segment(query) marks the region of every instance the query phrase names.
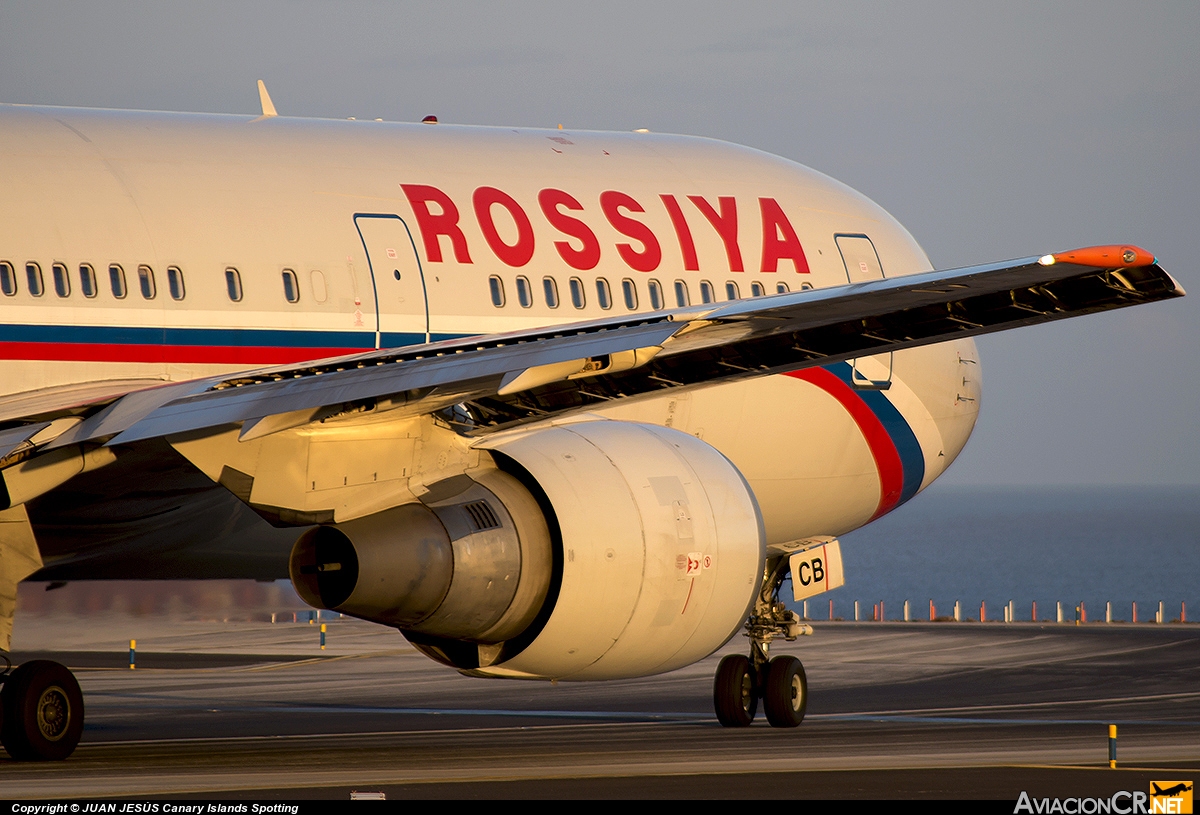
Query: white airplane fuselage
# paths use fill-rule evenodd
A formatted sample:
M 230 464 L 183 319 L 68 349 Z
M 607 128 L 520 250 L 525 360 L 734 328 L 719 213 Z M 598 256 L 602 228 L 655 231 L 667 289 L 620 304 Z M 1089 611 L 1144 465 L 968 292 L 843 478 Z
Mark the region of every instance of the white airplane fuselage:
M 932 266 L 913 238 L 880 207 L 823 174 L 759 151 L 706 139 L 662 135 L 2 106 L 0 120 L 0 422 L 22 418 L 33 405 L 70 404 L 78 397 L 368 349 L 510 330 L 924 272 Z M 710 443 L 739 467 L 760 503 L 768 544 L 847 532 L 900 505 L 942 473 L 966 443 L 980 408 L 980 370 L 974 343 L 968 339 L 779 375 L 608 405 L 591 413 L 674 427 Z

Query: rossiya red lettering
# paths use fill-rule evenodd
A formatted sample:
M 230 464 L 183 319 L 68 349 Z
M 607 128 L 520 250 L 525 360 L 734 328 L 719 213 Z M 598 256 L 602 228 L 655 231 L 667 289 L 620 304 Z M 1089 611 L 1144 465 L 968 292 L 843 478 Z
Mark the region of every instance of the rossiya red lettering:
M 645 212 L 644 208 L 632 197 L 622 192 L 610 190 L 600 194 L 601 208 L 609 222 L 617 231 L 643 245 L 643 249 L 639 252 L 629 243 L 620 243 L 616 245 L 619 254 L 629 267 L 637 271 L 648 272 L 655 270 L 660 264 L 662 255 L 660 245 L 652 230 L 645 224 L 621 212 L 622 208 L 631 212 Z
M 675 230 L 680 246 L 685 270 L 692 271 L 699 271 L 699 265 L 693 238 L 685 217 L 677 200 L 674 195 L 659 195 L 668 212 Z
M 810 273 L 809 265 L 797 235 L 786 215 L 774 198 L 758 198 L 762 217 L 763 235 L 761 269 L 762 273 L 777 273 L 779 260 L 792 260 L 796 273 Z
M 733 196 L 722 196 L 718 198 L 719 214 L 703 196 L 687 196 L 711 224 L 723 242 L 731 272 L 744 272 L 744 266 L 738 242 L 738 231 L 736 201 Z
M 428 262 L 442 262 L 443 258 L 439 239 L 442 235 L 449 237 L 456 261 L 465 264 L 472 263 L 468 250 L 465 236 L 458 225 L 459 213 L 452 200 L 442 191 L 434 187 L 426 185 L 400 184 L 412 208 L 422 236 Z M 430 202 L 439 208 L 440 212 L 430 212 Z
M 473 205 L 478 222 L 485 239 L 495 255 L 503 262 L 512 267 L 520 267 L 526 265 L 532 258 L 535 247 L 534 232 L 528 217 L 517 201 L 506 193 L 493 187 L 484 186 L 476 189 L 473 195 Z M 492 211 L 495 206 L 499 206 L 508 212 L 514 223 L 517 233 L 517 238 L 514 244 L 507 244 L 500 235 L 493 220 Z
M 483 236 L 498 259 L 511 267 L 527 266 L 535 252 L 535 233 L 527 213 L 512 196 L 494 187 L 482 186 L 473 191 L 472 204 Z M 428 262 L 443 263 L 446 237 L 456 261 L 465 264 L 472 263 L 457 207 L 447 194 L 431 185 L 401 184 L 420 230 Z M 553 241 L 557 253 L 571 268 L 582 271 L 594 269 L 601 259 L 601 247 L 595 232 L 584 220 L 567 213 L 582 213 L 585 207 L 568 192 L 548 187 L 537 194 L 539 206 L 548 223 L 568 239 Z M 646 211 L 639 202 L 627 193 L 611 190 L 600 194 L 600 208 L 613 228 L 633 241 L 615 244 L 620 257 L 632 270 L 650 272 L 660 267 L 663 250 L 651 227 L 630 215 Z M 780 261 L 790 261 L 796 273 L 810 273 L 809 263 L 793 226 L 775 198 L 758 198 L 762 222 L 761 273 L 778 273 Z M 736 200 L 733 196 L 719 196 L 715 207 L 701 195 L 686 196 L 709 222 L 723 242 L 731 272 L 744 272 L 745 266 L 739 245 Z M 684 270 L 699 271 L 699 259 L 691 229 L 676 196 L 664 194 L 659 196 L 672 222 L 680 247 Z M 495 222 L 497 205 L 506 211 L 516 230 L 515 242 L 506 242 Z
M 599 263 L 601 252 L 599 242 L 591 228 L 585 223 L 560 211 L 560 207 L 573 211 L 582 211 L 583 207 L 575 198 L 561 190 L 549 188 L 539 191 L 538 201 L 544 215 L 549 223 L 561 233 L 577 240 L 581 246 L 577 249 L 568 241 L 555 241 L 554 245 L 561 258 L 574 269 L 585 271 L 595 268 Z

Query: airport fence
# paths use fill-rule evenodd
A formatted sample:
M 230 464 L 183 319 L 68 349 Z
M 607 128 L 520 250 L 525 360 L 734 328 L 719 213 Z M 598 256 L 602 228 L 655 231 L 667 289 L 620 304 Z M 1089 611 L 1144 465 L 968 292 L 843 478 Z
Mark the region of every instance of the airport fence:
M 803 600 L 798 609 L 803 620 L 811 622 L 831 621 L 878 622 L 977 622 L 1082 624 L 1091 623 L 1139 623 L 1143 624 L 1188 623 L 1186 601 L 1178 601 L 1178 615 L 1174 617 L 1176 605 L 1168 606 L 1164 601 L 1147 605 L 1133 601 L 1127 604 L 1115 604 L 1110 601 L 1105 602 L 1102 614 L 1089 616 L 1086 603 L 1082 601 L 1073 603 L 1053 602 L 1052 608 L 1042 607 L 1047 616 L 1039 616 L 1039 606 L 1036 600 L 1019 606 L 1012 599 L 990 613 L 986 601 L 967 605 L 956 599 L 949 609 L 942 607 L 942 614 L 933 599 L 917 604 L 906 599 L 889 620 L 885 601 L 872 602 L 870 606 L 856 599 L 852 601 L 852 610 L 847 611 L 844 600 L 840 608 L 833 598 Z M 1127 608 L 1129 616 L 1123 616 Z

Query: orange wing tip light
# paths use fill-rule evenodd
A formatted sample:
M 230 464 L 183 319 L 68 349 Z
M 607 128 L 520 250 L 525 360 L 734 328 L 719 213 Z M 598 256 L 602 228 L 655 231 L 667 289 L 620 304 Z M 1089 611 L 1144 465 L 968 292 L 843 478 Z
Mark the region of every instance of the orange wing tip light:
M 1057 263 L 1067 263 L 1104 268 L 1119 268 L 1151 265 L 1156 261 L 1153 254 L 1139 247 L 1128 245 L 1106 245 L 1089 247 L 1044 256 L 1038 259 L 1039 264 L 1047 266 Z

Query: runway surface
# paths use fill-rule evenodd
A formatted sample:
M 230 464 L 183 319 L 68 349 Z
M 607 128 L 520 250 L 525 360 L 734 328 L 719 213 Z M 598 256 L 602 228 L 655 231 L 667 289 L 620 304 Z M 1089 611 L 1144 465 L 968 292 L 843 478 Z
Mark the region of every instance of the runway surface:
M 1016 799 L 1022 790 L 1049 797 L 1104 796 L 1118 790 L 1147 790 L 1150 780 L 1200 776 L 1200 626 L 844 623 L 817 624 L 814 636 L 774 647 L 804 660 L 810 687 L 809 715 L 798 730 L 776 730 L 759 721 L 747 730 L 723 730 L 711 711 L 711 682 L 719 655 L 665 676 L 609 683 L 544 683 L 469 679 L 428 661 L 393 631 L 351 620 L 329 622 L 328 650 L 317 649 L 317 627 L 303 624 L 152 622 L 130 617 L 90 619 L 50 615 L 20 622 L 14 647 L 18 658 L 56 658 L 75 668 L 86 696 L 87 724 L 82 745 L 66 763 L 35 765 L 0 760 L 4 798 L 137 797 L 347 798 L 352 789 L 385 791 L 389 798 L 608 797 L 845 798 L 930 797 Z M 1107 770 L 1107 726 L 1118 724 L 1120 770 Z M 139 639 L 138 669 L 127 670 L 128 637 Z M 725 651 L 745 648 L 740 636 Z

